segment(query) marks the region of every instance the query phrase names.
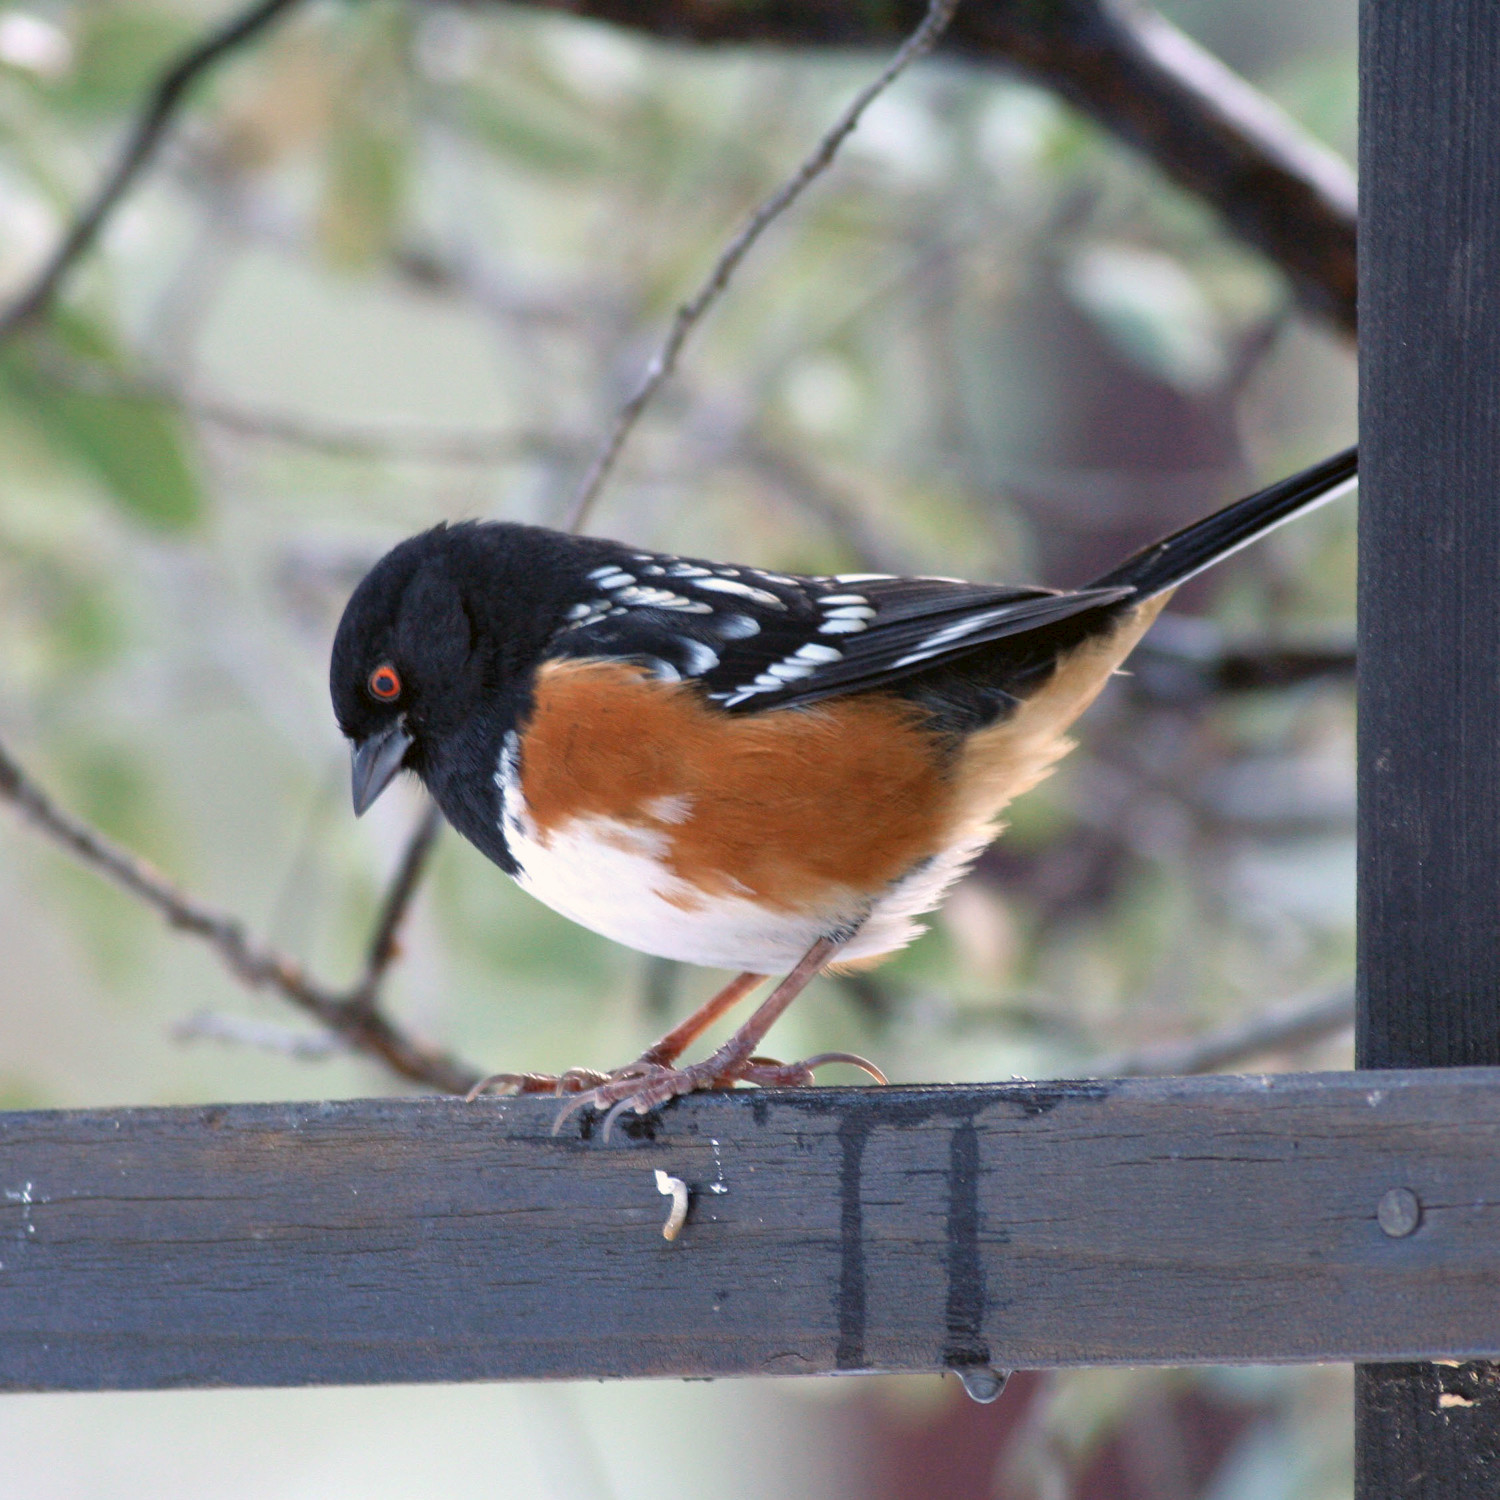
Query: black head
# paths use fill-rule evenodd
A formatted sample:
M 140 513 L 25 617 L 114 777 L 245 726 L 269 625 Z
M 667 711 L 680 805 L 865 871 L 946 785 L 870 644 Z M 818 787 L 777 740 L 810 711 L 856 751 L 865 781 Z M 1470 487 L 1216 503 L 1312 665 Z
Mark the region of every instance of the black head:
M 458 803 L 488 794 L 499 745 L 527 701 L 532 673 L 570 605 L 579 595 L 594 544 L 536 528 L 497 523 L 439 526 L 400 544 L 379 561 L 351 595 L 335 635 L 329 684 L 338 724 L 351 745 L 355 813 L 363 813 L 402 768 L 419 773 L 450 819 L 473 838 L 474 808 L 466 815 Z

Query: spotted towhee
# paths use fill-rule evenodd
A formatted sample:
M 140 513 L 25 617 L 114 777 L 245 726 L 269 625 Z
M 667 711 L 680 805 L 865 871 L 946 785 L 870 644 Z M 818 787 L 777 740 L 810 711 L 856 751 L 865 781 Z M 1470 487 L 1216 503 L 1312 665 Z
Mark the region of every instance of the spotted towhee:
M 807 577 L 639 551 L 619 543 L 508 523 L 441 525 L 395 547 L 362 580 L 345 610 L 332 651 L 331 690 L 339 724 L 351 743 L 354 810 L 361 814 L 402 768 L 419 775 L 451 824 L 539 899 L 583 925 L 650 954 L 745 972 L 635 1063 L 609 1074 L 505 1075 L 516 1088 L 576 1092 L 578 1103 L 642 1110 L 691 1090 L 732 1084 L 806 1082 L 821 1059 L 786 1065 L 753 1055 L 765 1032 L 812 976 L 831 962 L 867 960 L 904 946 L 997 831 L 997 815 L 1071 748 L 1065 734 L 1146 631 L 1178 584 L 1355 481 L 1353 448 L 1168 536 L 1076 592 L 871 574 Z M 675 1066 L 684 1047 L 767 974 L 788 975 L 739 1033 L 703 1063 Z

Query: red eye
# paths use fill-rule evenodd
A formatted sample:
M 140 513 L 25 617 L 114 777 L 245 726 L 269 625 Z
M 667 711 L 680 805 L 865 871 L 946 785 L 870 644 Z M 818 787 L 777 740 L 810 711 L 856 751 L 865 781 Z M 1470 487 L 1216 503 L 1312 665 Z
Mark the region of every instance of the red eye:
M 368 689 L 375 698 L 385 701 L 395 700 L 401 693 L 401 681 L 395 669 L 388 664 L 382 664 L 373 671 L 368 680 Z

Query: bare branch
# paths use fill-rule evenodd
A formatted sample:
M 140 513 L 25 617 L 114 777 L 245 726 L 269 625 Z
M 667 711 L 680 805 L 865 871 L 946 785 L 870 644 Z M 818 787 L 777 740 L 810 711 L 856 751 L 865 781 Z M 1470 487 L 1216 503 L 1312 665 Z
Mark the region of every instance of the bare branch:
M 191 85 L 226 55 L 251 39 L 296 5 L 300 0 L 260 0 L 197 42 L 161 75 L 117 162 L 31 283 L 0 316 L 0 342 L 45 310 L 65 275 L 92 246 L 110 215 L 152 158 Z
M 1282 644 L 1274 642 L 1228 644 L 1219 628 L 1207 619 L 1166 612 L 1132 657 L 1129 680 L 1131 691 L 1159 703 L 1188 704 L 1217 698 L 1226 693 L 1289 688 L 1312 682 L 1353 681 L 1357 659 L 1353 643 L 1323 646 Z
M 1335 991 L 1278 1005 L 1246 1021 L 1239 1021 L 1190 1039 L 1152 1044 L 1137 1050 L 1105 1057 L 1090 1067 L 1087 1076 L 1102 1077 L 1180 1075 L 1214 1072 L 1270 1051 L 1306 1046 L 1352 1026 L 1354 1019 L 1354 994 L 1352 985 Z
M 368 1009 L 374 1005 L 382 980 L 399 953 L 398 933 L 406 912 L 426 871 L 432 849 L 442 826 L 442 815 L 436 804 L 429 801 L 409 838 L 385 897 L 368 945 L 364 974 L 351 993 L 350 1002 Z
M 869 105 L 914 61 L 932 49 L 951 20 L 958 0 L 930 0 L 924 19 L 870 84 L 863 88 L 796 171 L 754 211 L 738 233 L 729 241 L 694 297 L 678 308 L 663 344 L 647 366 L 636 389 L 622 409 L 580 485 L 564 528 L 576 532 L 584 523 L 623 446 L 649 402 L 671 374 L 686 339 L 723 292 L 736 269 L 766 228 L 826 169 Z
M 164 388 L 155 398 L 142 391 L 140 399 L 165 400 L 195 419 L 245 438 L 261 439 L 334 457 L 396 462 L 413 462 L 462 467 L 484 467 L 527 456 L 563 461 L 576 458 L 585 444 L 545 431 L 467 430 L 315 421 L 289 413 L 243 407 L 223 399 L 186 393 L 174 394 Z
M 1233 231 L 1268 255 L 1290 279 L 1302 304 L 1352 335 L 1356 324 L 1355 180 L 1347 164 L 1254 88 L 1153 11 L 1125 0 L 966 0 L 944 42 L 944 50 L 978 62 L 1018 68 L 1063 97 L 1148 157 L 1171 178 L 1215 207 Z M 641 30 L 676 42 L 776 44 L 801 47 L 889 46 L 910 23 L 916 7 L 911 2 L 874 6 L 855 0 L 803 0 L 796 5 L 760 0 L 706 6 L 698 0 L 511 0 Z
M 378 1058 L 402 1077 L 450 1093 L 464 1094 L 483 1075 L 447 1054 L 413 1040 L 373 1007 L 373 992 L 394 951 L 394 932 L 426 854 L 426 845 L 404 859 L 384 906 L 364 976 L 349 992 L 334 991 L 310 979 L 295 960 L 250 936 L 240 920 L 184 893 L 157 870 L 56 805 L 0 745 L 0 796 L 13 803 L 36 828 L 80 860 L 156 911 L 170 926 L 202 938 L 237 979 L 252 989 L 272 989 L 327 1026 L 353 1049 Z M 419 832 L 428 825 L 430 814 L 425 814 Z
M 244 406 L 219 396 L 180 388 L 167 380 L 126 374 L 64 354 L 52 347 L 38 347 L 35 358 L 38 373 L 59 387 L 122 402 L 165 404 L 196 420 L 248 438 L 266 440 L 340 458 L 422 462 L 458 466 L 484 466 L 525 455 L 561 461 L 576 459 L 585 448 L 585 441 L 538 429 L 492 430 L 343 422 L 309 418 L 289 412 Z
M 171 1029 L 172 1039 L 182 1042 L 213 1040 L 237 1047 L 245 1046 L 283 1056 L 307 1060 L 322 1060 L 341 1050 L 348 1050 L 345 1040 L 328 1030 L 305 1031 L 244 1017 L 204 1009 L 178 1022 Z

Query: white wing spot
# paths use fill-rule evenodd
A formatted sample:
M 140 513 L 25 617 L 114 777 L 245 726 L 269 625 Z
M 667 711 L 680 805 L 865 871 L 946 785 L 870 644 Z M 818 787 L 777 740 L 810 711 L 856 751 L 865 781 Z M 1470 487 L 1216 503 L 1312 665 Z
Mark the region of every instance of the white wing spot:
M 821 596 L 817 601 L 819 607 L 847 605 L 867 605 L 869 601 L 866 596 L 853 593 L 848 594 L 831 594 Z
M 818 633 L 824 635 L 852 634 L 864 631 L 868 627 L 864 619 L 854 618 L 835 618 L 827 621 L 818 627 Z
M 798 658 L 816 663 L 833 663 L 843 659 L 843 652 L 833 647 L 817 643 L 808 643 L 799 648 L 795 655 Z
M 717 633 L 727 640 L 740 640 L 750 638 L 758 634 L 761 628 L 759 622 L 751 616 L 740 613 L 732 613 L 719 618 L 714 622 Z
M 720 657 L 711 647 L 695 639 L 683 637 L 681 642 L 689 676 L 704 676 L 719 665 Z
M 829 619 L 845 619 L 868 620 L 876 618 L 878 611 L 867 605 L 847 605 L 825 611 L 825 617 Z
M 918 652 L 924 653 L 960 639 L 1005 616 L 1010 611 L 1008 606 L 970 616 L 945 626 L 923 640 L 917 648 Z
M 786 609 L 785 604 L 775 594 L 729 578 L 711 576 L 695 580 L 695 587 L 703 590 L 739 596 L 768 607 Z
M 891 579 L 894 575 L 870 573 L 850 574 L 832 575 L 831 581 L 841 584 L 852 584 L 877 581 L 883 581 Z
M 689 600 L 668 590 L 649 586 L 633 585 L 619 590 L 616 596 L 620 602 L 641 607 L 676 608 L 690 608 Z
M 940 653 L 948 646 L 1005 616 L 1009 611 L 1009 606 L 983 612 L 953 623 L 935 632 L 920 643 L 917 649 L 892 663 L 892 668 L 897 669 L 929 658 Z

